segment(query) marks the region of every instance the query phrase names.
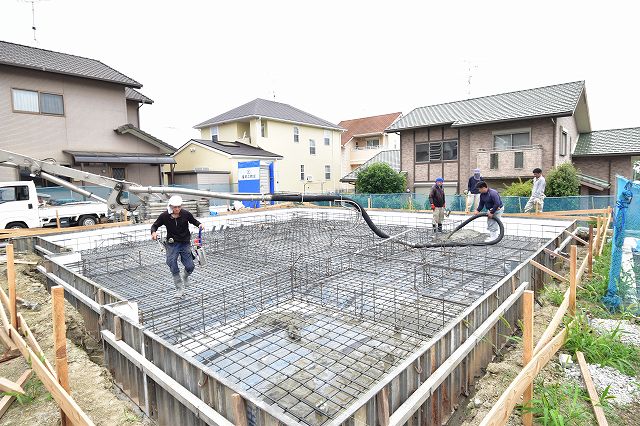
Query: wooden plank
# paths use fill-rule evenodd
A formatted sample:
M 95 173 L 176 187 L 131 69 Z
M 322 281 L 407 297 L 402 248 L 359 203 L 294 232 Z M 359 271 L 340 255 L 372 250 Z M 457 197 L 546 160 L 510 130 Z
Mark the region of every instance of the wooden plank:
M 537 354 L 552 338 L 557 328 L 562 321 L 564 316 L 568 309 L 569 303 L 569 294 L 570 290 L 568 288 L 564 295 L 563 301 L 552 319 L 540 338 L 534 349 L 533 354 Z
M 534 379 L 539 372 L 564 344 L 567 334 L 567 329 L 563 328 L 561 332 L 556 336 L 536 354 L 532 358 L 511 383 L 481 422 L 480 426 L 494 426 L 506 424 L 515 406 L 519 401 L 521 396 Z
M 533 316 L 534 312 L 534 293 L 528 289 L 523 295 L 523 322 L 524 326 L 523 333 L 523 365 L 527 365 L 531 359 L 533 352 L 533 328 L 534 320 Z M 523 397 L 523 405 L 528 406 L 533 396 L 533 382 L 525 389 Z M 523 426 L 531 426 L 533 422 L 533 413 L 529 412 L 522 415 Z
M 127 359 L 142 371 L 161 388 L 182 404 L 199 418 L 208 424 L 212 425 L 227 426 L 233 426 L 233 423 L 228 420 L 199 398 L 190 392 L 183 386 L 173 379 L 163 371 L 124 342 L 116 340 L 114 334 L 107 330 L 101 332 L 104 340 L 116 351 Z
M 565 230 L 564 233 L 569 235 L 572 238 L 584 245 L 588 245 L 588 243 L 584 240 L 579 237 L 573 233 L 571 233 L 567 230 Z
M 389 426 L 389 419 L 390 415 L 389 411 L 388 388 L 384 387 L 376 396 L 377 415 L 379 424 L 381 426 Z
M 589 225 L 589 239 L 588 256 L 587 254 L 588 262 L 588 278 L 590 279 L 592 278 L 593 266 L 593 254 L 594 240 L 593 242 L 594 236 L 594 232 L 593 225 Z
M 600 399 L 597 393 L 584 356 L 582 352 L 576 350 L 576 357 L 578 361 L 583 377 L 593 408 L 595 416 L 599 426 L 607 426 L 608 424 L 604 412 L 602 405 L 599 404 Z
M 412 417 L 416 410 L 420 409 L 421 405 L 431 397 L 440 385 L 466 356 L 480 344 L 489 347 L 486 343 L 485 335 L 491 331 L 494 326 L 509 308 L 515 304 L 529 285 L 527 281 L 519 286 L 517 290 L 504 301 L 468 338 L 465 342 L 448 357 L 427 379 L 410 397 L 396 409 L 389 419 L 389 426 L 402 426 Z
M 604 228 L 603 229 L 602 235 L 602 239 L 600 243 L 601 244 L 599 248 L 598 255 L 599 256 L 602 254 L 606 240 L 606 236 L 610 225 L 612 217 L 611 213 L 611 209 L 609 206 L 609 213 L 607 216 Z
M 547 247 L 543 248 L 543 251 L 551 256 L 551 257 L 563 259 L 561 260 L 568 262 L 569 260 L 567 257 L 563 256 L 560 254 L 546 248 Z
M 545 217 L 547 216 L 562 215 L 566 216 L 579 215 L 591 215 L 606 214 L 609 210 L 605 208 L 606 209 L 587 209 L 573 210 L 555 211 L 551 211 L 543 212 L 535 214 L 531 213 L 513 213 L 510 215 L 530 216 L 537 217 L 541 216 Z
M 123 335 L 122 328 L 122 322 L 120 317 L 115 315 L 113 319 L 114 323 L 114 335 L 116 340 L 122 340 Z
M 15 276 L 14 253 L 13 244 L 7 244 L 6 249 L 7 272 L 7 276 L 9 299 L 9 306 L 8 306 L 10 317 L 10 321 L 13 328 L 17 330 L 17 318 L 16 287 Z
M 2 343 L 6 346 L 8 351 L 12 351 L 16 349 L 18 349 L 17 348 L 6 331 L 7 330 L 3 327 L 4 328 L 0 328 L 0 340 L 2 340 Z
M 16 259 L 14 259 L 14 264 L 34 265 L 36 265 L 38 264 L 38 262 L 32 261 L 28 261 Z M 5 259 L 0 259 L 0 264 L 3 264 L 7 262 L 7 260 Z
M 570 269 L 569 280 L 570 284 L 569 291 L 570 289 L 569 298 L 569 305 L 568 309 L 569 315 L 574 316 L 576 311 L 576 306 L 577 266 L 576 264 L 577 260 L 577 247 L 574 245 L 572 245 L 570 251 Z
M 555 272 L 543 265 L 533 260 L 530 260 L 530 264 L 548 274 L 554 278 L 562 282 L 566 282 L 567 280 L 568 279 Z
M 599 249 L 600 245 L 600 241 L 602 237 L 602 218 L 598 216 L 597 221 L 597 228 L 595 244 L 594 250 L 594 254 L 596 254 Z
M 20 327 L 28 345 L 40 358 L 49 371 L 56 377 L 58 376 L 55 370 L 48 360 L 45 356 L 42 350 L 22 315 L 19 312 L 18 316 L 18 320 Z
M 15 399 L 15 396 L 5 395 L 0 401 L 0 419 L 8 409 L 12 403 Z M 32 371 L 30 368 L 23 373 L 15 383 L 21 386 L 23 386 L 29 379 L 31 377 Z
M 94 424 L 91 420 L 82 410 L 58 382 L 57 378 L 52 375 L 34 351 L 30 349 L 24 340 L 15 329 L 11 329 L 11 338 L 21 352 L 24 358 L 31 361 L 31 367 L 45 387 L 51 394 L 53 398 L 64 412 L 68 419 L 70 419 L 75 426 L 93 426 Z
M 128 222 L 119 222 L 99 224 L 88 226 L 79 226 L 63 228 L 58 229 L 54 227 L 50 228 L 37 228 L 14 230 L 10 230 L 0 229 L 0 239 L 9 239 L 23 237 L 29 237 L 45 235 L 58 234 L 72 233 L 84 231 L 127 226 L 132 224 L 130 221 Z
M 55 353 L 55 359 L 56 375 L 58 382 L 69 395 L 70 393 L 70 388 L 68 374 L 67 352 L 66 343 L 66 331 L 64 307 L 64 289 L 60 286 L 53 286 L 51 289 L 52 303 L 53 307 L 52 311 L 53 321 L 53 333 Z M 63 410 L 60 410 L 61 424 L 63 426 L 71 424 L 67 418 Z
M 12 392 L 24 395 L 25 394 L 24 390 L 21 386 L 14 382 L 9 380 L 4 377 L 0 377 L 0 392 Z

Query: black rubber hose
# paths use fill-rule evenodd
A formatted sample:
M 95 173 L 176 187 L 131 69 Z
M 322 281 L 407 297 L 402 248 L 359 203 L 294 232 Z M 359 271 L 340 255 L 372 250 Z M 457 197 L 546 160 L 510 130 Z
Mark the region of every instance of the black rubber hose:
M 356 201 L 347 197 L 336 195 L 295 195 L 275 194 L 271 196 L 271 201 L 294 202 L 312 201 L 319 202 L 326 201 L 339 202 L 346 202 L 354 205 L 360 212 L 364 220 L 372 231 L 381 238 L 386 239 L 391 237 L 375 225 L 365 209 Z M 484 246 L 496 244 L 502 240 L 504 236 L 504 226 L 499 218 L 494 218 L 499 227 L 499 236 L 494 240 L 486 242 L 468 243 L 443 240 L 445 241 L 421 244 L 411 244 L 401 241 L 396 242 L 414 248 L 454 247 L 475 246 Z M 479 218 L 488 216 L 488 213 L 480 213 L 467 219 L 458 225 L 449 235 L 449 237 L 464 227 L 471 222 Z

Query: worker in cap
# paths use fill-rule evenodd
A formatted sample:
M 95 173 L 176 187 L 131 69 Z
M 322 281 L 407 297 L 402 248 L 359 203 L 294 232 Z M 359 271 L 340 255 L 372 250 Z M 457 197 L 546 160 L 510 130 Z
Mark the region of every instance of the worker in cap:
M 189 229 L 189 223 L 204 229 L 204 225 L 199 222 L 190 212 L 182 208 L 183 201 L 181 196 L 173 196 L 169 199 L 166 212 L 161 213 L 157 219 L 151 227 L 151 236 L 153 240 L 157 240 L 157 232 L 158 228 L 164 225 L 167 231 L 166 240 L 166 262 L 173 276 L 173 281 L 177 290 L 176 297 L 182 297 L 184 294 L 184 287 L 189 284 L 189 277 L 195 268 L 192 255 L 190 242 L 191 236 Z M 177 259 L 179 256 L 184 267 L 184 271 L 181 275 L 178 265 Z
M 467 213 L 476 209 L 479 203 L 480 199 L 480 192 L 477 187 L 479 182 L 483 181 L 479 168 L 473 169 L 473 175 L 469 178 L 468 183 L 468 187 L 465 192 L 466 196 L 466 203 L 465 212 Z
M 446 205 L 445 195 L 443 186 L 444 180 L 441 176 L 435 179 L 435 183 L 432 188 L 429 195 L 429 202 L 433 211 L 432 220 L 433 232 L 442 232 L 442 224 L 444 216 L 444 212 Z

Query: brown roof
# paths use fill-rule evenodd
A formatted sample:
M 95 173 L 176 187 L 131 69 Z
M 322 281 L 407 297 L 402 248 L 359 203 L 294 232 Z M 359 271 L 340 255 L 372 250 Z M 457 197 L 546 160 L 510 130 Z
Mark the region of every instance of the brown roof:
M 343 147 L 353 136 L 358 135 L 373 134 L 378 133 L 382 134 L 384 130 L 396 121 L 402 114 L 398 112 L 388 114 L 361 118 L 341 121 L 338 126 L 348 130 L 341 135 L 341 142 Z

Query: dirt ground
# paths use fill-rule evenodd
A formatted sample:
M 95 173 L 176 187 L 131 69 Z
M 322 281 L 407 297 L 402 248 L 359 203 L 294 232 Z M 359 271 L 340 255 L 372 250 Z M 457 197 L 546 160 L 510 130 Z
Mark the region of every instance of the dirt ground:
M 131 402 L 113 385 L 111 376 L 107 370 L 101 366 L 102 350 L 100 343 L 85 333 L 82 319 L 75 309 L 66 302 L 67 345 L 70 382 L 73 398 L 96 425 L 152 425 L 151 421 L 147 418 L 143 420 L 137 407 Z M 51 298 L 44 286 L 41 274 L 31 265 L 16 265 L 17 295 L 31 304 L 36 303 L 36 308 L 18 307 L 49 361 L 54 365 Z M 40 381 L 34 375 L 23 387 L 29 396 L 22 404 L 15 400 L 8 410 L 0 419 L 0 425 L 13 425 L 17 426 L 32 425 L 47 426 L 60 424 L 59 410 L 57 405 Z M 0 364 L 0 376 L 16 381 L 29 366 L 23 356 Z M 7 292 L 6 273 L 6 264 L 1 264 L 0 269 L 0 283 Z M 17 259 L 40 261 L 40 257 L 33 255 L 16 255 Z M 5 348 L 0 342 L 0 351 L 4 352 Z

